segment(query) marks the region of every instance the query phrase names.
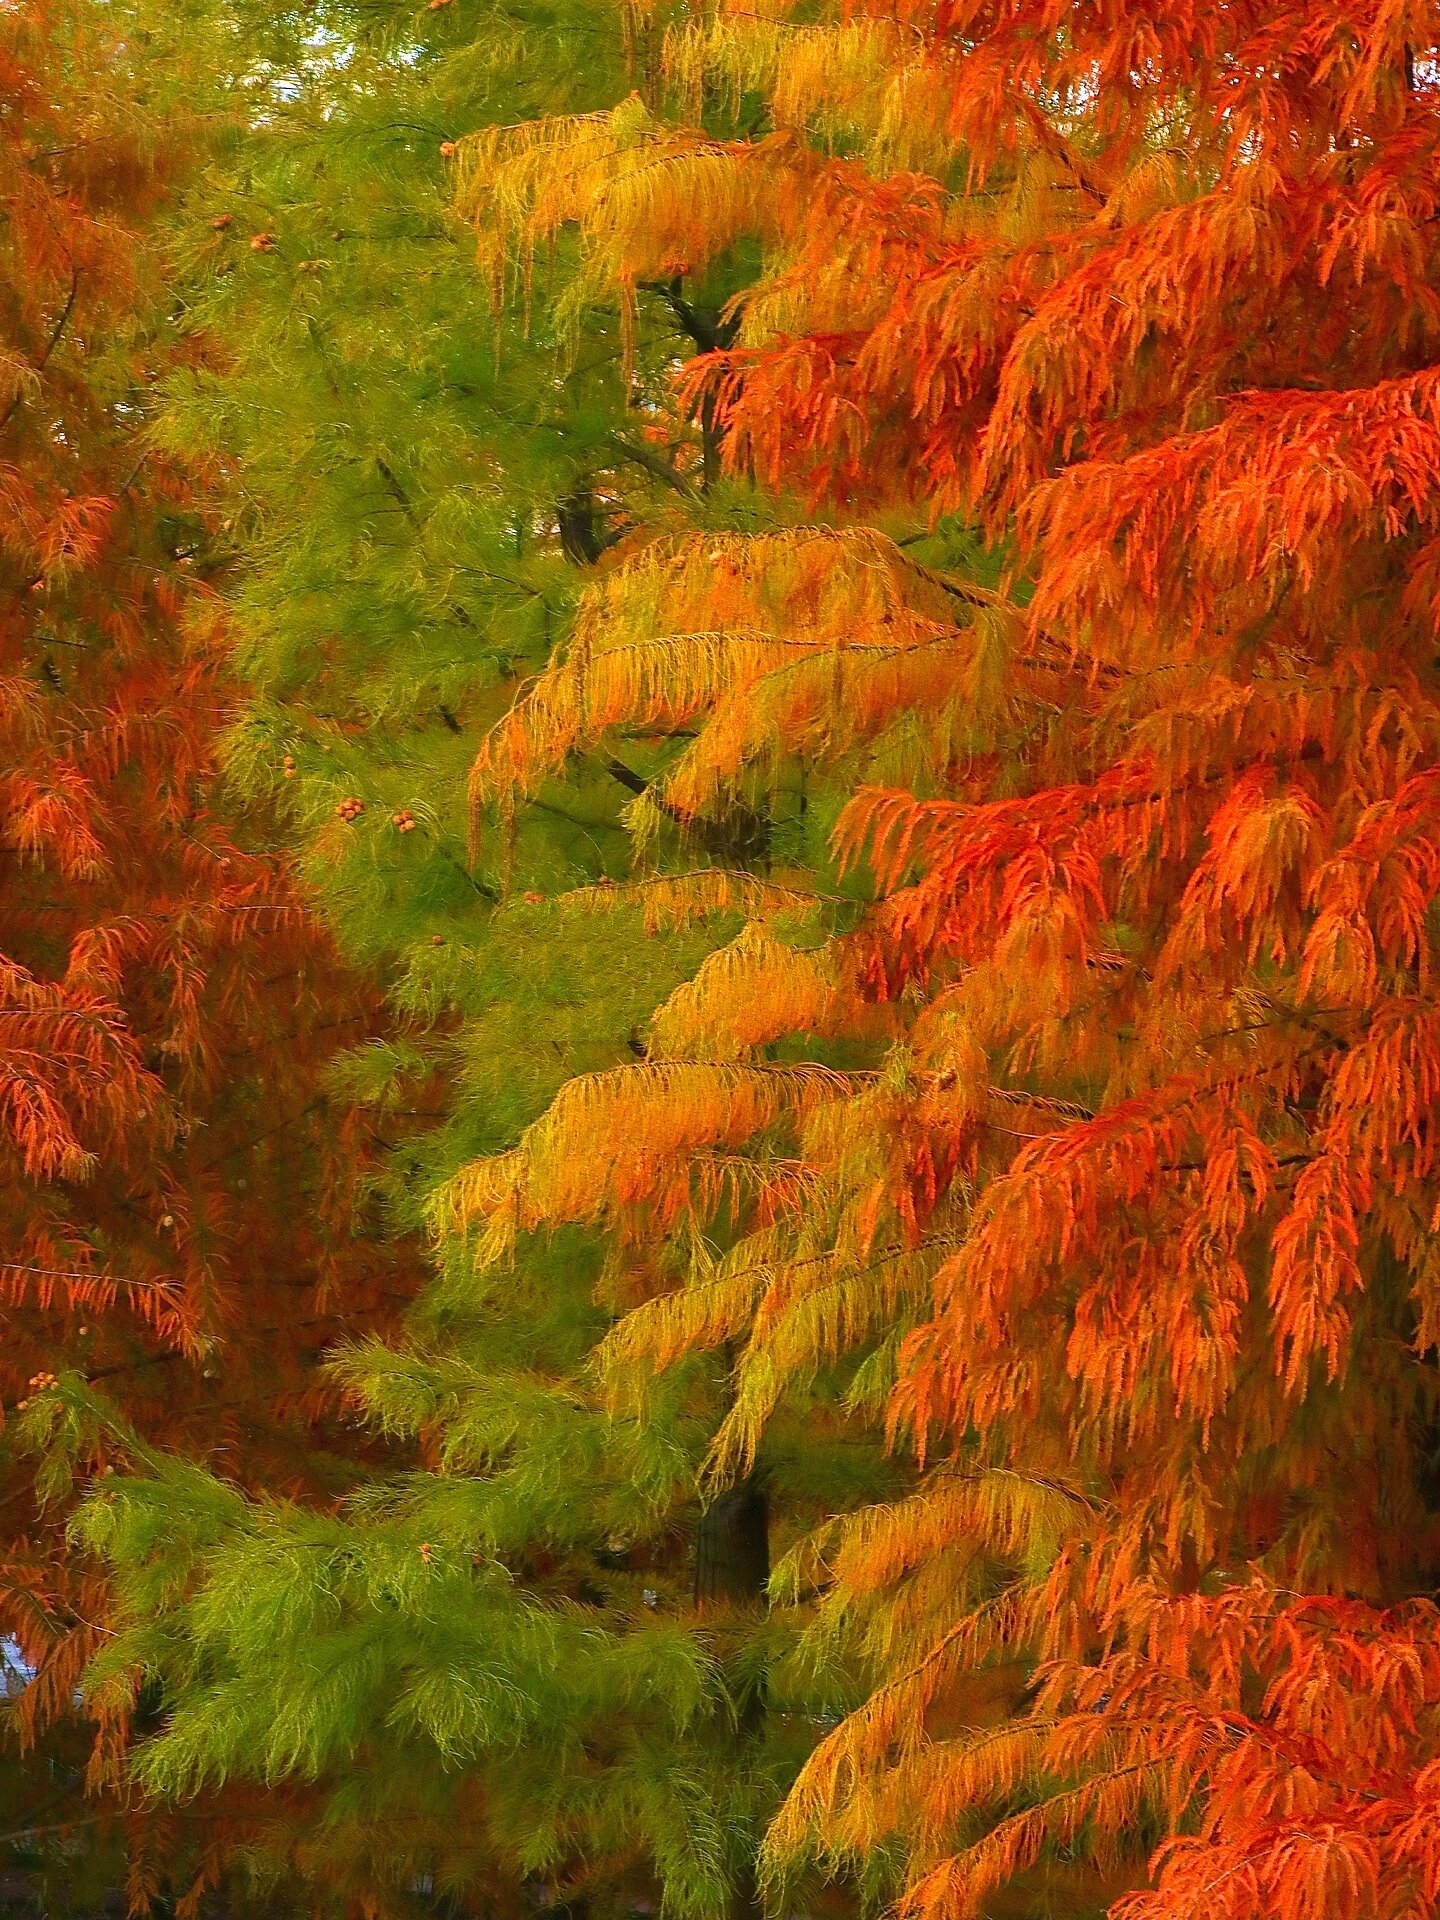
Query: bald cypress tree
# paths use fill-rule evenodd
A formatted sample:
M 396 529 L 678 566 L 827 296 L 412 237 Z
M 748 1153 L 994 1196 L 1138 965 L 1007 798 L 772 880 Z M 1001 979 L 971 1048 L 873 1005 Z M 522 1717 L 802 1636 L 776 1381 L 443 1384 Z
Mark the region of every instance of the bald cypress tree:
M 380 994 L 338 959 L 332 938 L 307 905 L 264 811 L 241 809 L 219 770 L 221 735 L 240 709 L 223 596 L 229 556 L 206 474 L 157 438 L 167 372 L 205 359 L 216 343 L 178 324 L 168 225 L 213 133 L 181 66 L 154 64 L 168 48 L 145 9 L 58 2 L 7 8 L 0 22 L 0 746 L 0 1622 L 5 1647 L 0 1834 L 9 1898 L 33 1897 L 50 1911 L 208 1886 L 218 1859 L 240 1845 L 251 1810 L 223 1797 L 180 1818 L 134 1802 L 121 1784 L 125 1743 L 149 1711 L 143 1692 L 87 1715 L 76 1682 L 108 1631 L 109 1585 L 67 1534 L 77 1488 L 114 1465 L 93 1431 L 62 1471 L 30 1444 L 64 1413 L 46 1387 L 61 1378 L 95 1382 L 123 1412 L 139 1444 L 177 1447 L 246 1483 L 327 1503 L 382 1457 L 316 1379 L 314 1359 L 345 1330 L 393 1323 L 415 1291 L 415 1256 L 349 1199 L 378 1143 L 326 1086 L 326 1068 L 343 1045 L 381 1031 Z
M 673 402 L 674 365 L 730 337 L 724 302 L 749 269 L 743 255 L 696 280 L 676 261 L 630 304 L 576 283 L 576 256 L 497 283 L 477 264 L 461 135 L 563 106 L 589 111 L 646 72 L 610 14 L 337 9 L 237 21 L 234 139 L 188 202 L 177 264 L 191 325 L 224 350 L 171 380 L 166 444 L 216 477 L 215 511 L 230 545 L 230 623 L 252 699 L 228 738 L 229 779 L 281 820 L 306 883 L 348 958 L 386 984 L 397 1029 L 342 1061 L 330 1081 L 388 1133 L 420 1121 L 369 1187 L 394 1224 L 433 1235 L 438 1273 L 400 1340 L 347 1342 L 328 1375 L 411 1471 L 368 1486 L 337 1512 L 301 1498 L 247 1498 L 224 1479 L 143 1445 L 116 1410 L 71 1382 L 41 1396 L 36 1432 L 63 1402 L 120 1464 L 95 1506 L 90 1541 L 140 1576 L 109 1623 L 126 1629 L 91 1671 L 97 1706 L 143 1691 L 153 1736 L 136 1750 L 136 1789 L 182 1799 L 287 1779 L 258 1804 L 250 1856 L 318 1897 L 395 1907 L 445 1894 L 462 1905 L 721 1914 L 755 1907 L 758 1836 L 838 1692 L 785 1668 L 792 1635 L 766 1612 L 770 1562 L 831 1506 L 888 1485 L 893 1472 L 827 1386 L 737 1490 L 711 1486 L 701 1467 L 734 1396 L 728 1365 L 703 1361 L 666 1386 L 641 1419 L 613 1405 L 592 1363 L 600 1341 L 648 1281 L 586 1230 L 527 1245 L 503 1269 L 481 1270 L 455 1186 L 478 1157 L 511 1148 L 568 1078 L 645 1059 L 655 1010 L 737 920 L 746 887 L 767 887 L 823 829 L 799 787 L 784 801 L 742 797 L 698 824 L 648 798 L 689 731 L 646 719 L 539 784 L 525 808 L 493 808 L 470 776 L 485 739 L 569 630 L 579 598 L 637 545 L 690 528 L 766 525 L 778 511 L 721 474 L 714 410 Z M 667 913 L 660 871 L 680 867 L 717 876 L 706 912 Z M 632 875 L 632 827 L 642 819 L 653 874 Z

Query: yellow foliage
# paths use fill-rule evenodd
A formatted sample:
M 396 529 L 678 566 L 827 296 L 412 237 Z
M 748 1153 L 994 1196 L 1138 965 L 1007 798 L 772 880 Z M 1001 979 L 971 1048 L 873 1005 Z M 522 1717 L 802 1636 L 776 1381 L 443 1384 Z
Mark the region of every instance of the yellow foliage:
M 591 748 L 616 726 L 673 732 L 704 716 L 703 731 L 659 784 L 655 801 L 688 817 L 700 813 L 756 761 L 778 764 L 803 749 L 837 755 L 910 715 L 937 761 L 949 759 L 962 724 L 974 722 L 974 701 L 996 682 L 996 652 L 1014 631 L 1012 616 L 993 594 L 954 582 L 912 561 L 893 542 L 872 530 L 808 528 L 755 537 L 703 534 L 656 541 L 586 590 L 571 638 L 483 741 L 471 774 L 471 800 L 477 824 L 487 800 L 511 806 L 559 769 L 569 754 Z
M 694 978 L 677 989 L 657 1012 L 652 1023 L 652 1055 L 673 1058 L 735 1059 L 790 1033 L 822 1034 L 837 1020 L 844 1002 L 822 961 L 813 954 L 787 946 L 752 921 L 733 942 L 705 960 Z
M 686 873 L 649 875 L 620 882 L 608 881 L 572 890 L 556 898 L 552 904 L 563 911 L 572 909 L 587 913 L 607 913 L 622 909 L 640 909 L 646 933 L 685 926 L 714 915 L 737 913 L 757 924 L 779 919 L 795 922 L 812 916 L 828 897 L 816 893 L 809 875 L 799 871 L 792 877 L 762 877 L 743 871 L 711 866 Z
M 440 1189 L 432 1208 L 432 1223 L 439 1233 L 465 1233 L 482 1226 L 479 1258 L 483 1264 L 507 1253 L 517 1233 L 566 1223 L 597 1222 L 644 1203 L 667 1222 L 709 1204 L 738 1177 L 740 1166 L 729 1154 L 707 1161 L 708 1151 L 738 1147 L 782 1124 L 796 1129 L 817 1106 L 844 1096 L 850 1083 L 845 1075 L 814 1065 L 646 1063 L 573 1079 L 510 1153 L 468 1164 Z
M 476 228 L 479 265 L 497 305 L 507 295 L 512 266 L 528 298 L 537 258 L 553 249 L 567 227 L 578 233 L 583 266 L 567 288 L 560 312 L 575 322 L 586 303 L 612 292 L 620 296 L 626 355 L 632 350 L 635 283 L 698 271 L 745 233 L 781 233 L 799 200 L 781 153 L 725 145 L 691 129 L 669 129 L 652 118 L 636 94 L 613 111 L 480 130 L 457 143 L 457 206 Z M 803 150 L 794 149 L 793 160 L 803 165 Z

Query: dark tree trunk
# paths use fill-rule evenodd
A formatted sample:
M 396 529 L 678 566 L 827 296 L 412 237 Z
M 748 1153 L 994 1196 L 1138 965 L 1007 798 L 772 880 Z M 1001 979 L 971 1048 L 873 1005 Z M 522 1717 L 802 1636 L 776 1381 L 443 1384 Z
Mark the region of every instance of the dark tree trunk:
M 583 488 L 575 491 L 559 502 L 556 511 L 562 549 L 567 558 L 576 566 L 593 566 L 608 548 L 620 538 L 622 530 L 608 528 L 593 493 Z
M 685 831 L 713 857 L 748 871 L 764 871 L 769 862 L 771 824 L 768 809 L 753 807 L 738 795 L 731 795 L 715 815 L 701 817 L 687 823 Z
M 768 1497 L 753 1475 L 746 1482 L 717 1496 L 701 1514 L 695 1537 L 695 1604 L 757 1604 L 763 1601 L 770 1572 L 768 1542 Z
M 718 1495 L 703 1511 L 696 1526 L 694 1595 L 696 1607 L 758 1608 L 764 1604 L 770 1569 L 768 1532 L 769 1510 L 767 1493 L 758 1475 L 752 1474 L 745 1482 Z M 735 1715 L 734 1728 L 737 1755 L 757 1742 L 764 1731 L 767 1709 L 765 1682 L 751 1679 L 739 1685 L 731 1675 Z M 734 1870 L 730 1899 L 730 1920 L 762 1920 L 763 1912 L 753 1850 L 745 1852 Z

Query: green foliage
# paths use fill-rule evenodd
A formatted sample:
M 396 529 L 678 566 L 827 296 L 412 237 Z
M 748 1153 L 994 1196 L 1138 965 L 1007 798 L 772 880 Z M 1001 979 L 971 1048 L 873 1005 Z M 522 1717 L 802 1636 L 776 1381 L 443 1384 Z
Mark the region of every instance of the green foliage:
M 623 741 L 624 762 L 582 754 L 540 792 L 513 831 L 492 820 L 475 857 L 465 783 L 482 736 L 565 635 L 580 588 L 619 538 L 693 525 L 759 530 L 799 512 L 708 476 L 700 428 L 668 410 L 669 375 L 695 344 L 665 288 L 644 293 L 631 371 L 614 306 L 568 301 L 565 250 L 503 314 L 489 310 L 441 145 L 477 127 L 610 104 L 628 85 L 619 17 L 587 0 L 485 9 L 326 5 L 301 14 L 231 11 L 215 57 L 232 133 L 179 219 L 178 264 L 198 352 L 172 384 L 168 437 L 213 472 L 235 646 L 253 696 L 227 747 L 233 793 L 277 817 L 344 953 L 385 981 L 400 1029 L 343 1057 L 330 1077 L 392 1146 L 378 1197 L 401 1228 L 425 1223 L 435 1194 L 468 1161 L 510 1148 L 568 1079 L 635 1061 L 655 1008 L 740 921 L 728 910 L 646 926 L 642 901 L 584 913 L 555 900 L 631 871 L 627 808 L 686 743 L 652 734 Z M 585 1233 L 565 1229 L 483 1273 L 465 1234 L 444 1237 L 403 1347 L 357 1342 L 329 1370 L 358 1415 L 412 1454 L 414 1469 L 320 1513 L 281 1499 L 251 1501 L 192 1464 L 131 1456 L 130 1472 L 97 1483 L 81 1523 L 84 1544 L 115 1570 L 122 1628 L 89 1676 L 93 1694 L 149 1702 L 134 1778 L 145 1794 L 180 1801 L 237 1781 L 309 1784 L 333 1846 L 300 1854 L 282 1826 L 249 1848 L 258 1873 L 314 1875 L 318 1898 L 352 1901 L 361 1860 L 367 1901 L 403 1910 L 415 1875 L 465 1901 L 528 1884 L 542 1908 L 585 1898 L 600 1913 L 662 1907 L 682 1920 L 755 1906 L 755 1851 L 769 1813 L 855 1680 L 838 1657 L 819 1676 L 796 1657 L 803 1615 L 767 1614 L 759 1585 L 696 1606 L 705 1459 L 733 1394 L 724 1358 L 674 1367 L 622 1412 L 596 1372 L 594 1353 L 641 1283 Z M 844 1407 L 850 1379 L 813 1377 L 771 1423 L 754 1479 L 777 1556 L 828 1513 L 893 1489 L 896 1472 Z M 766 860 L 811 866 L 833 884 L 824 844 L 838 801 L 789 768 L 766 797 Z M 664 817 L 646 858 L 677 871 L 728 858 Z M 738 257 L 689 296 L 712 316 L 753 263 Z

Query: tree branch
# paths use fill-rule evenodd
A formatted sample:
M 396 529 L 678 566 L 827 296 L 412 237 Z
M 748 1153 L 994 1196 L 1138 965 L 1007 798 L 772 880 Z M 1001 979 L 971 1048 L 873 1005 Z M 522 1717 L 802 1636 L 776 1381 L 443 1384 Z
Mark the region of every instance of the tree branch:
M 606 755 L 599 761 L 606 772 L 629 791 L 638 796 L 649 790 L 649 782 L 613 755 Z
M 699 498 L 698 490 L 691 481 L 668 461 L 644 445 L 631 442 L 617 433 L 611 433 L 610 442 L 621 455 L 637 465 L 688 499 L 695 500 Z
M 34 369 L 37 374 L 43 372 L 60 339 L 71 316 L 78 294 L 79 268 L 72 266 L 71 283 L 68 297 Z M 23 397 L 23 388 L 14 395 L 0 420 L 0 431 L 4 430 L 19 407 Z

